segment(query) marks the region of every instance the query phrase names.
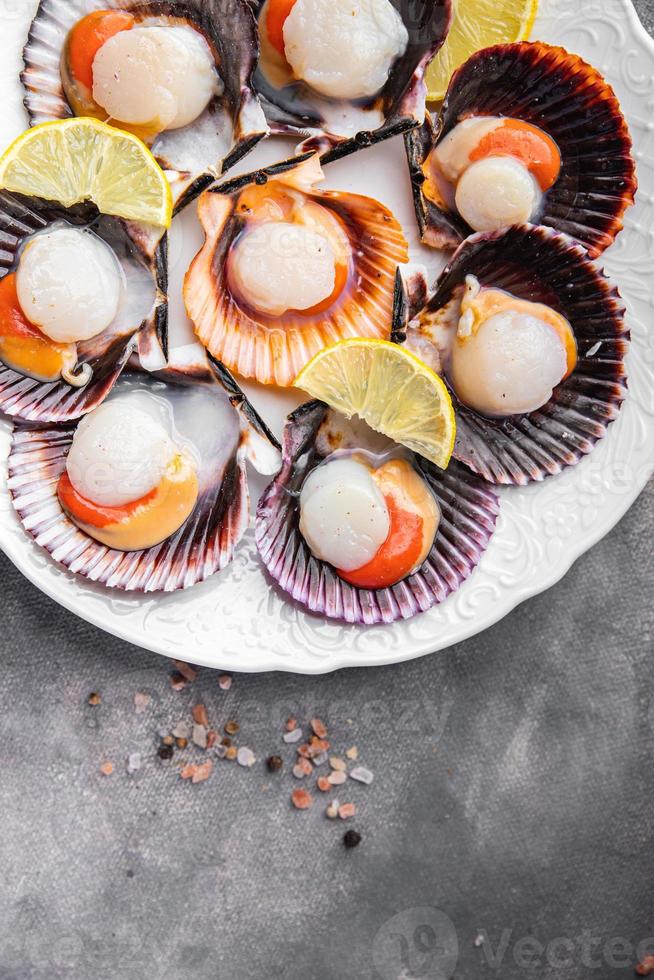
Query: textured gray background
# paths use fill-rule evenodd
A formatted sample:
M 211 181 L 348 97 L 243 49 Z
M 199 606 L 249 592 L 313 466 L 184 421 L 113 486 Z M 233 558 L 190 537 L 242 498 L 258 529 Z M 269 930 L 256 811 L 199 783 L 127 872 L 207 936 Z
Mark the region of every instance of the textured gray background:
M 577 980 L 631 976 L 637 947 L 654 935 L 652 892 L 654 699 L 652 677 L 654 488 L 651 484 L 627 517 L 550 592 L 525 604 L 493 629 L 445 653 L 395 668 L 345 671 L 329 677 L 237 676 L 226 694 L 208 670 L 182 693 L 171 691 L 168 662 L 107 636 L 58 608 L 34 589 L 0 556 L 4 600 L 0 677 L 0 980 L 265 980 L 281 976 L 293 980 L 408 980 L 419 977 Z M 337 750 L 356 743 L 376 782 L 338 793 L 361 807 L 354 824 L 365 836 L 360 848 L 347 852 L 340 842 L 346 823 L 325 820 L 324 800 L 304 814 L 290 808 L 291 773 L 269 777 L 262 758 L 281 748 L 280 721 L 290 714 L 328 719 Z M 192 787 L 156 757 L 159 729 L 171 728 L 199 700 L 206 704 L 213 721 L 240 720 L 240 742 L 253 748 L 259 759 L 252 771 L 221 762 L 208 782 Z M 129 752 L 142 752 L 142 769 L 128 776 L 124 762 Z M 150 708 L 137 715 L 133 698 L 137 690 L 151 695 Z M 649 28 L 654 30 L 654 2 L 636 4 Z M 99 766 L 109 758 L 116 767 L 111 778 L 100 776 Z M 97 709 L 85 703 L 90 690 L 103 694 Z

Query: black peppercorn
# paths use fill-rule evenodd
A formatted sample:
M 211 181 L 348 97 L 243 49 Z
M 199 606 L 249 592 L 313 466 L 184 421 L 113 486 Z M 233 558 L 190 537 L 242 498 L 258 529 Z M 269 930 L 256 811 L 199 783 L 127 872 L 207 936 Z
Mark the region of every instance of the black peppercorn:
M 362 839 L 362 835 L 354 830 L 350 829 L 344 834 L 343 839 L 344 846 L 347 848 L 353 848 L 359 845 Z
M 168 760 L 172 758 L 174 751 L 172 746 L 163 744 L 158 748 L 158 755 L 160 759 L 164 760 Z
M 271 755 L 266 761 L 267 768 L 271 772 L 277 772 L 281 770 L 283 766 L 283 761 L 281 757 L 277 755 Z

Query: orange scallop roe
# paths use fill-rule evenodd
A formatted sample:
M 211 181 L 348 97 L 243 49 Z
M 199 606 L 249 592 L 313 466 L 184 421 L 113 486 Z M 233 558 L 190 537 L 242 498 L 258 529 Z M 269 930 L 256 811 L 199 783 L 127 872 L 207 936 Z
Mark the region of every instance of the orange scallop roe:
M 285 58 L 285 46 L 283 32 L 284 24 L 294 5 L 297 0 L 268 0 L 268 4 L 266 18 L 266 28 L 269 40 L 282 57 Z
M 106 527 L 124 522 L 140 507 L 153 501 L 159 488 L 154 489 L 140 499 L 118 507 L 102 506 L 94 503 L 81 495 L 74 487 L 67 472 L 65 470 L 60 478 L 58 486 L 58 496 L 63 508 L 81 522 L 96 528 Z
M 98 505 L 79 494 L 74 487 L 65 470 L 60 478 L 57 490 L 61 507 L 81 530 L 108 547 L 123 551 L 145 550 L 165 540 L 178 530 L 191 514 L 197 502 L 199 489 L 197 475 L 191 462 L 180 454 L 175 460 L 157 486 L 147 494 L 136 500 L 117 507 L 110 507 Z
M 37 338 L 43 340 L 47 340 L 44 334 L 33 324 L 27 318 L 22 310 L 18 299 L 15 273 L 10 273 L 0 280 L 0 337 L 9 337 Z
M 33 324 L 27 318 L 21 309 L 17 294 L 15 273 L 10 273 L 0 280 L 0 358 L 14 369 L 36 374 L 45 379 L 57 379 L 65 365 L 67 346 L 58 344 L 48 338 Z
M 372 560 L 360 568 L 350 571 L 338 570 L 339 576 L 355 587 L 370 589 L 378 589 L 391 585 L 407 575 L 417 562 L 421 551 L 423 518 L 402 508 L 397 500 L 389 494 L 384 497 L 388 509 L 390 524 L 388 537 Z
M 400 581 L 422 564 L 431 548 L 438 523 L 437 506 L 423 480 L 406 460 L 394 459 L 371 473 L 382 491 L 388 511 L 390 526 L 387 538 L 370 562 L 359 568 L 351 571 L 337 570 L 340 577 L 357 588 L 378 589 L 388 587 Z
M 84 17 L 71 29 L 68 39 L 68 54 L 69 68 L 76 81 L 92 90 L 93 84 L 93 62 L 100 48 L 112 37 L 122 31 L 131 29 L 137 22 L 131 13 L 114 10 L 99 10 L 91 13 Z
M 561 156 L 558 146 L 549 135 L 537 127 L 518 119 L 506 119 L 503 124 L 485 135 L 469 156 L 472 163 L 484 158 L 494 156 L 510 156 L 521 161 L 534 176 L 544 192 L 554 185 L 560 173 L 561 165 Z
M 294 310 L 290 311 L 302 316 L 310 317 L 321 313 L 329 309 L 336 301 L 344 291 L 348 282 L 350 272 L 349 263 L 337 261 L 334 266 L 335 274 L 335 284 L 331 294 L 317 304 L 309 308 L 299 311 Z

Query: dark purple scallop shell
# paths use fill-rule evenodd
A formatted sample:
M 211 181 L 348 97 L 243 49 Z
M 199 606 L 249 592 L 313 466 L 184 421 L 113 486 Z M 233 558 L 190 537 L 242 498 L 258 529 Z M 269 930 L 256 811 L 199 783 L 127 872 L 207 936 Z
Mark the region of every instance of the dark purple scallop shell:
M 381 126 L 364 128 L 352 137 L 345 137 L 330 130 L 328 122 L 321 115 L 319 101 L 306 84 L 299 81 L 277 89 L 266 77 L 260 63 L 254 75 L 254 83 L 273 134 L 303 136 L 303 141 L 298 151 L 320 150 L 322 163 L 326 163 L 409 130 L 422 122 L 425 116 L 426 89 L 424 79 L 426 67 L 445 41 L 452 19 L 452 0 L 390 0 L 400 14 L 409 34 L 409 43 L 405 53 L 393 67 L 386 84 L 379 94 L 372 99 L 355 103 L 360 108 L 380 108 L 385 122 Z M 252 0 L 257 16 L 261 15 L 265 0 Z
M 624 307 L 617 289 L 589 258 L 587 252 L 569 237 L 539 226 L 516 226 L 506 231 L 472 236 L 461 245 L 439 279 L 430 300 L 409 327 L 410 347 L 417 335 L 426 336 L 430 316 L 456 301 L 455 292 L 471 274 L 484 286 L 502 289 L 521 299 L 546 304 L 569 320 L 577 342 L 578 359 L 575 371 L 556 388 L 550 401 L 535 412 L 501 419 L 485 417 L 461 403 L 451 391 L 457 419 L 457 432 L 454 456 L 491 483 L 524 485 L 545 478 L 579 462 L 606 435 L 609 424 L 617 417 L 628 390 L 624 360 L 629 345 L 629 332 L 624 321 Z
M 338 577 L 332 566 L 314 557 L 300 532 L 298 495 L 306 476 L 322 459 L 315 447 L 317 433 L 329 410 L 324 403 L 313 401 L 302 406 L 289 416 L 284 434 L 282 469 L 259 500 L 255 528 L 257 545 L 266 569 L 281 589 L 312 612 L 347 622 L 365 624 L 387 623 L 410 618 L 441 602 L 467 579 L 477 565 L 491 538 L 499 511 L 499 498 L 488 484 L 474 475 L 463 465 L 453 462 L 446 472 L 415 456 L 414 463 L 436 497 L 443 514 L 431 553 L 419 571 L 392 587 L 376 590 L 358 589 Z
M 195 393 L 210 385 L 218 385 L 227 395 L 240 420 L 241 434 L 237 449 L 223 470 L 202 480 L 200 494 L 193 513 L 175 534 L 155 547 L 137 552 L 123 552 L 100 544 L 75 525 L 63 512 L 57 496 L 57 487 L 75 431 L 75 424 L 49 425 L 17 424 L 14 430 L 8 464 L 8 484 L 14 506 L 26 531 L 63 567 L 96 583 L 127 592 L 170 592 L 187 588 L 203 581 L 227 565 L 250 522 L 250 510 L 246 460 L 253 462 L 261 472 L 271 474 L 279 467 L 279 448 L 274 438 L 229 373 L 220 365 L 212 365 L 212 372 L 200 366 L 178 370 L 168 369 L 148 378 L 154 392 L 160 391 L 162 385 Z
M 92 11 L 117 8 L 132 12 L 138 17 L 159 17 L 173 20 L 185 20 L 201 31 L 214 53 L 224 88 L 195 123 L 155 141 L 152 150 L 162 168 L 168 172 L 177 198 L 175 208 L 178 212 L 221 175 L 226 173 L 267 134 L 267 125 L 257 97 L 252 88 L 251 81 L 258 57 L 258 32 L 253 12 L 247 0 L 40 0 L 23 53 L 24 69 L 21 74 L 30 125 L 70 117 L 73 112 L 66 98 L 61 78 L 60 65 L 68 31 L 84 16 Z M 199 164 L 196 157 L 198 139 L 196 135 L 201 125 L 206 139 L 209 132 L 215 133 L 215 153 Z M 223 134 L 228 126 L 231 131 L 230 145 L 225 152 Z
M 113 386 L 134 353 L 166 359 L 168 343 L 167 262 L 167 236 L 98 212 L 94 205 L 85 203 L 66 208 L 55 202 L 33 198 L 0 190 L 0 280 L 15 268 L 20 247 L 24 240 L 59 221 L 90 229 L 111 246 L 126 273 L 131 317 L 125 312 L 106 331 L 92 339 L 78 344 L 79 363 L 89 363 L 94 370 L 90 382 L 82 388 L 73 387 L 64 381 L 45 383 L 25 376 L 0 363 L 0 412 L 24 421 L 44 422 L 62 422 L 78 418 L 101 403 Z
M 518 118 L 541 128 L 555 140 L 561 152 L 562 168 L 556 184 L 547 192 L 539 223 L 567 234 L 584 244 L 593 258 L 599 255 L 611 244 L 623 226 L 624 212 L 632 205 L 637 186 L 630 134 L 616 95 L 600 73 L 577 56 L 540 42 L 499 45 L 478 51 L 453 74 L 437 123 L 428 119 L 422 127 L 407 135 L 406 140 L 416 211 L 424 244 L 439 248 L 457 247 L 472 230 L 457 214 L 445 209 L 426 195 L 424 165 L 432 149 L 464 118 L 483 115 Z

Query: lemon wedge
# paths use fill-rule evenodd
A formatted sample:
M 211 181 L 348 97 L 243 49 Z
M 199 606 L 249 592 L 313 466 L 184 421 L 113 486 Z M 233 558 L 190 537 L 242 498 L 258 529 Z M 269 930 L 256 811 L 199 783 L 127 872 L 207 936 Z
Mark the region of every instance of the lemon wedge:
M 445 43 L 427 68 L 426 81 L 429 101 L 437 101 L 443 99 L 453 72 L 477 50 L 501 43 L 510 43 L 527 39 L 532 29 L 538 8 L 538 0 L 453 0 L 453 22 Z
M 134 136 L 92 118 L 77 117 L 60 121 L 43 123 L 27 130 L 12 143 L 0 159 L 0 188 L 18 193 L 56 201 L 67 207 L 86 200 L 92 200 L 102 213 L 157 226 L 169 227 L 172 216 L 172 194 L 166 176 L 144 143 Z
M 293 383 L 348 418 L 356 414 L 376 430 L 428 459 L 443 469 L 448 465 L 454 445 L 456 426 L 452 402 L 446 386 L 441 378 L 409 351 L 391 342 L 374 339 L 352 339 L 342 341 L 322 350 L 303 369 Z

